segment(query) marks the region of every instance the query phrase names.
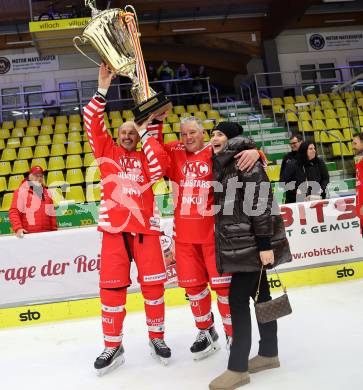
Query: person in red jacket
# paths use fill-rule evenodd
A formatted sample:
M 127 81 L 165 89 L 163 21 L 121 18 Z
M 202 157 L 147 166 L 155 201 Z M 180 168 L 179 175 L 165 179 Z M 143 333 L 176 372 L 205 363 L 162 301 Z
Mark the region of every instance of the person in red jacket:
M 28 177 L 22 181 L 21 185 L 14 193 L 9 213 L 9 217 L 12 228 L 18 238 L 23 237 L 24 233 L 36 233 L 57 230 L 56 216 L 53 201 L 47 189 L 44 185 L 44 174 L 43 169 L 39 166 L 35 166 L 30 169 Z
M 360 221 L 361 233 L 363 236 L 363 133 L 360 133 L 353 136 L 352 148 L 355 154 L 356 183 L 356 214 Z
M 127 289 L 130 284 L 130 261 L 134 260 L 138 270 L 138 279 L 144 299 L 145 309 L 151 352 L 158 360 L 166 364 L 172 353 L 164 341 L 164 283 L 167 279 L 160 243 L 161 232 L 152 189 L 152 185 L 164 176 L 169 160 L 166 153 L 157 141 L 147 130 L 148 120 L 139 127 L 133 122 L 126 122 L 119 129 L 119 147 L 107 132 L 104 120 L 104 111 L 106 104 L 106 95 L 113 76 L 104 64 L 99 69 L 98 90 L 96 94 L 84 109 L 84 121 L 89 142 L 101 173 L 101 195 L 98 228 L 103 234 L 102 240 L 100 278 L 100 295 L 102 307 L 102 323 L 105 348 L 94 364 L 97 373 L 101 375 L 124 363 L 124 350 L 122 344 Z M 139 140 L 142 145 L 142 151 L 135 151 Z
M 218 191 L 218 186 L 213 186 L 212 161 L 212 149 L 210 144 L 204 144 L 205 131 L 200 120 L 191 116 L 181 121 L 181 142 L 176 141 L 163 145 L 170 158 L 171 164 L 166 174 L 173 182 L 174 212 L 174 233 L 176 264 L 179 286 L 184 288 L 189 299 L 196 326 L 199 331 L 195 341 L 190 348 L 193 355 L 194 360 L 200 360 L 212 354 L 219 349 L 218 336 L 214 326 L 214 319 L 211 307 L 211 293 L 209 287 L 216 292 L 218 309 L 221 316 L 227 340 L 227 350 L 232 342 L 232 325 L 228 298 L 231 275 L 227 274 L 220 275 L 217 271 L 215 253 L 214 223 L 213 190 Z M 237 155 L 236 163 L 242 170 L 251 168 L 260 157 L 259 153 L 251 141 L 251 149 Z

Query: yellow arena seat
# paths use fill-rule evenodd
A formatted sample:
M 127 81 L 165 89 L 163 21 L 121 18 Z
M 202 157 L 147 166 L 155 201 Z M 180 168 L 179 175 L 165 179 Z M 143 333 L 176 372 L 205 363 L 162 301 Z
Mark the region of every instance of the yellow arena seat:
M 36 146 L 34 152 L 34 157 L 37 158 L 44 157 L 48 157 L 49 155 L 49 149 L 47 145 L 43 145 L 45 146 Z M 52 147 L 53 148 L 55 145 L 52 146 Z
M 53 133 L 53 129 L 51 125 L 42 125 L 40 129 L 40 133 L 38 134 L 43 135 L 52 135 Z
M 90 165 L 92 166 L 87 167 L 86 171 L 85 180 L 86 183 L 99 182 L 101 178 L 100 173 L 98 166 Z
M 7 189 L 7 185 L 6 178 L 3 176 L 1 176 L 0 179 L 0 193 L 3 192 L 5 192 Z
M 82 137 L 80 133 L 75 131 L 68 133 L 68 142 L 80 142 L 82 141 Z
M 180 124 L 181 126 L 180 122 L 176 122 L 178 123 L 173 123 L 173 132 L 175 133 L 179 133 L 180 131 Z
M 208 103 L 201 103 L 203 104 L 199 104 L 199 110 L 202 111 L 206 112 L 211 110 L 211 105 Z
M 16 149 L 9 149 L 7 148 L 2 151 L 2 155 L 1 160 L 4 161 L 13 161 L 17 159 L 17 156 Z
M 126 121 L 133 120 L 134 118 L 134 116 L 131 110 L 123 110 L 122 115 L 122 116 Z
M 313 129 L 316 130 L 326 130 L 326 127 L 323 121 L 321 120 L 313 120 L 312 123 Z
M 66 182 L 69 184 L 73 185 L 74 184 L 81 184 L 84 182 L 84 178 L 81 169 L 70 169 L 68 170 L 67 171 L 66 178 Z
M 324 115 L 326 119 L 335 119 L 337 118 L 337 114 L 336 114 L 335 110 L 329 109 L 325 110 L 324 111 Z
M 76 203 L 83 203 L 85 202 L 85 198 L 82 186 L 71 186 L 67 188 L 66 196 L 66 200 L 69 201 L 73 201 Z
M 18 160 L 14 162 L 12 173 L 14 175 L 23 174 L 29 172 L 29 165 L 27 160 Z
M 24 128 L 28 126 L 28 123 L 26 119 L 17 119 L 15 123 L 15 128 Z
M 13 196 L 13 193 L 5 193 L 3 198 L 1 206 L 0 211 L 8 211 L 10 208 Z
M 212 119 L 219 120 L 220 118 L 219 112 L 214 110 L 211 110 L 207 112 L 207 117 L 208 119 Z
M 334 108 L 332 104 L 329 100 L 324 100 L 322 101 L 321 102 L 321 106 L 323 110 L 331 109 L 335 109 Z
M 66 154 L 66 149 L 64 144 L 53 144 L 51 148 L 50 156 L 62 156 Z
M 168 115 L 166 119 L 167 123 L 171 124 L 179 122 L 180 120 L 178 116 L 179 115 L 173 114 L 175 113 L 172 113 L 168 114 Z
M 352 156 L 353 154 L 351 146 L 351 145 L 350 141 L 348 144 L 342 144 L 342 150 L 340 147 L 340 143 L 333 143 L 332 146 L 332 153 L 334 157 L 340 157 L 343 153 L 343 156 Z
M 317 100 L 317 98 L 316 94 L 308 94 L 306 97 L 308 102 L 311 102 Z
M 199 111 L 194 113 L 194 117 L 199 119 L 203 121 L 207 119 L 207 118 L 204 112 L 203 111 Z M 213 118 L 208 118 L 211 119 Z
M 88 141 L 86 141 L 85 143 L 84 141 L 83 149 L 83 153 L 92 153 L 92 150 L 90 145 Z
M 192 116 L 192 114 L 187 112 L 185 112 L 181 114 L 180 116 L 181 120 L 183 118 L 188 118 Z
M 81 116 L 78 114 L 73 114 L 69 115 L 69 124 L 74 123 L 80 123 L 81 121 Z
M 208 120 L 208 119 L 204 121 L 203 122 L 203 128 L 206 130 L 213 130 L 215 126 L 213 120 Z
M 88 184 L 86 188 L 86 198 L 87 202 L 95 202 L 100 201 L 100 193 L 101 193 L 100 189 L 100 185 L 99 183 L 97 184 Z
M 120 117 L 121 118 L 116 118 L 112 119 L 111 123 L 111 127 L 113 128 L 117 128 L 123 124 L 124 123 L 122 118 Z
M 80 132 L 82 131 L 82 127 L 80 122 L 70 122 L 68 128 L 69 132 L 77 131 Z
M 68 132 L 67 124 L 63 123 L 59 123 L 55 125 L 54 132 L 56 134 L 64 134 Z
M 54 117 L 44 117 L 42 121 L 42 125 L 49 125 L 51 126 L 55 124 Z
M 84 155 L 83 167 L 88 167 L 93 165 L 97 165 L 95 158 L 93 154 L 94 153 L 88 153 Z
M 334 108 L 345 108 L 346 106 L 343 101 L 344 100 L 334 100 L 333 103 Z
M 337 129 L 341 128 L 341 127 L 340 123 L 336 120 L 338 119 L 326 119 L 326 128 L 329 130 Z
M 31 147 L 22 147 L 24 148 L 19 148 L 18 153 L 18 157 L 16 157 L 20 160 L 25 160 L 32 159 L 33 157 L 33 151 Z
M 260 102 L 263 107 L 268 107 L 272 106 L 272 103 L 270 99 L 268 98 L 262 98 L 261 97 Z M 209 111 L 207 110 L 202 110 L 205 111 Z
M 56 122 L 54 123 L 59 124 L 66 124 L 68 123 L 68 119 L 66 115 L 61 115 L 56 117 Z
M 306 96 L 300 95 L 299 95 L 295 97 L 296 104 L 297 103 L 306 103 L 307 101 L 305 97 Z
M 181 114 L 186 112 L 185 107 L 182 105 L 176 105 L 178 106 L 174 106 L 173 109 L 174 114 L 178 115 L 182 115 Z
M 33 158 L 32 162 L 31 163 L 31 167 L 35 166 L 39 166 L 44 170 L 46 171 L 47 169 L 47 162 L 45 158 Z
M 40 118 L 37 118 L 33 117 L 29 119 L 29 127 L 39 127 L 41 126 L 41 122 Z
M 52 141 L 53 144 L 63 144 L 67 142 L 67 138 L 65 134 L 54 134 Z
M 163 123 L 163 127 L 162 132 L 163 134 L 167 133 L 171 133 L 172 131 L 171 127 L 169 123 L 165 123 L 164 125 Z
M 121 119 L 122 121 L 122 116 L 120 112 L 121 111 L 110 111 L 108 115 L 109 119 L 113 120 L 116 119 Z
M 5 148 L 5 141 L 4 140 L 0 138 L 0 150 L 6 149 Z
M 312 120 L 321 120 L 325 119 L 325 117 L 322 111 L 320 110 L 315 110 L 311 112 L 311 113 Z
M 1 161 L 0 164 L 0 176 L 6 176 L 10 174 L 11 172 L 11 165 L 9 161 Z
M 303 121 L 311 121 L 312 119 L 310 113 L 306 111 L 300 111 L 298 115 L 299 115 L 299 119 Z
M 10 133 L 9 129 L 0 129 L 0 139 L 5 139 L 10 138 Z
M 52 142 L 51 138 L 49 134 L 44 134 L 46 135 L 39 135 L 37 141 L 37 145 L 51 145 L 52 143 Z
M 272 98 L 272 105 L 275 106 L 282 106 L 284 105 L 284 101 L 282 99 L 277 97 L 278 98 Z
M 5 121 L 3 122 L 1 127 L 4 129 L 13 129 L 14 127 L 14 123 L 11 119 L 10 121 Z
M 25 136 L 37 136 L 39 135 L 39 131 L 38 127 L 32 126 L 30 128 L 29 126 L 26 130 Z
M 27 136 L 22 139 L 22 143 L 21 146 L 24 147 L 31 147 L 36 146 L 36 141 L 34 136 Z
M 60 187 L 66 184 L 65 181 L 64 176 L 62 171 L 49 171 L 47 177 L 47 186 L 50 187 Z
M 82 168 L 83 166 L 82 160 L 80 155 L 68 155 L 66 159 L 66 169 L 69 169 Z
M 270 181 L 278 181 L 280 180 L 280 176 L 281 166 L 279 165 L 268 165 L 266 169 L 266 172 L 268 176 Z
M 199 110 L 197 105 L 187 105 L 187 112 L 190 113 L 194 113 L 199 111 Z
M 18 189 L 21 183 L 24 179 L 24 175 L 20 174 L 18 175 L 10 176 L 8 182 L 8 191 L 14 191 Z
M 295 100 L 293 96 L 285 96 L 283 99 L 285 106 L 288 104 L 294 104 L 295 102 Z
M 332 101 L 336 100 L 340 100 L 342 99 L 340 95 L 338 94 L 340 93 L 329 93 L 329 99 Z
M 176 134 L 174 133 L 170 133 L 168 134 L 164 134 L 164 143 L 166 144 L 174 141 L 178 141 L 178 138 Z
M 65 199 L 64 198 L 61 188 L 55 187 L 53 187 L 48 189 L 49 192 L 54 204 L 57 207 L 62 201 L 63 203 Z
M 54 171 L 61 170 L 65 169 L 65 165 L 64 160 L 62 156 L 52 156 L 54 157 L 50 157 L 48 163 L 48 171 Z
M 311 125 L 309 121 L 299 121 L 298 124 L 299 131 L 302 131 L 307 132 L 312 131 L 314 130 Z
M 13 130 L 12 128 L 11 137 L 24 137 L 25 133 L 24 134 L 24 130 L 23 128 L 15 127 Z
M 21 146 L 21 142 L 19 138 L 9 138 L 7 141 L 7 148 L 19 148 Z
M 69 142 L 67 146 L 67 154 L 82 154 L 82 147 L 80 142 Z

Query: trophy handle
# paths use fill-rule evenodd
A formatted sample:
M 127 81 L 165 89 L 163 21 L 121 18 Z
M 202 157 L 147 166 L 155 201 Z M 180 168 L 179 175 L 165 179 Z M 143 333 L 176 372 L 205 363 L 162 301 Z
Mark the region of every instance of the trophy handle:
M 141 38 L 141 34 L 140 32 L 138 19 L 137 14 L 135 8 L 131 5 L 127 5 L 124 7 L 126 12 L 131 12 L 127 9 L 130 9 L 132 14 L 133 14 L 136 21 L 136 25 L 139 38 L 140 36 Z
M 82 37 L 78 36 L 76 36 L 73 38 L 73 42 L 75 47 L 82 55 L 86 57 L 91 61 L 97 65 L 99 67 L 102 65 L 100 64 L 94 60 L 86 54 L 85 54 L 83 50 L 80 49 L 77 43 L 77 39 L 78 40 L 83 44 L 85 44 L 87 42 L 87 38 Z

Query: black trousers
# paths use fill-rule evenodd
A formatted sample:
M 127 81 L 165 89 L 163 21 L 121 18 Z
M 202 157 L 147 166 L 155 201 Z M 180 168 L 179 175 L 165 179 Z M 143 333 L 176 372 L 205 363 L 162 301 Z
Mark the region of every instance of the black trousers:
M 228 365 L 229 370 L 243 372 L 248 371 L 248 362 L 251 346 L 251 330 L 250 297 L 255 298 L 260 272 L 245 272 L 241 273 L 233 273 L 232 277 L 229 295 L 229 301 L 231 313 L 233 337 Z M 259 350 L 258 354 L 267 357 L 273 357 L 278 355 L 277 328 L 277 321 L 273 321 L 263 324 L 258 323 L 259 333 L 260 333 Z M 258 302 L 265 302 L 271 300 L 271 296 L 265 270 L 262 275 Z

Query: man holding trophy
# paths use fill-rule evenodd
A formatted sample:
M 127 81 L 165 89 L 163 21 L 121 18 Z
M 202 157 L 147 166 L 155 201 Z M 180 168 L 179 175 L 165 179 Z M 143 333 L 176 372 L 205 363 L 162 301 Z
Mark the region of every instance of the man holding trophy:
M 84 121 L 90 145 L 95 156 L 101 172 L 101 196 L 98 229 L 103 232 L 101 255 L 100 282 L 100 295 L 102 307 L 102 321 L 105 349 L 93 364 L 99 376 L 124 363 L 124 350 L 122 344 L 122 336 L 123 323 L 126 313 L 125 309 L 127 288 L 131 283 L 130 276 L 130 262 L 134 258 L 138 271 L 138 279 L 144 299 L 151 353 L 165 365 L 172 353 L 164 341 L 164 283 L 167 279 L 160 243 L 160 232 L 159 219 L 155 212 L 152 185 L 164 176 L 169 162 L 167 154 L 153 136 L 149 134 L 146 128 L 153 118 L 166 112 L 172 104 L 161 94 L 156 95 L 149 86 L 140 47 L 138 34 L 133 13 L 117 9 L 107 10 L 99 13 L 94 10 L 97 16 L 90 21 L 83 33 L 97 49 L 107 66 L 102 64 L 99 71 L 98 91 L 84 109 Z M 119 129 L 119 147 L 111 138 L 104 123 L 104 111 L 106 104 L 106 95 L 114 74 L 128 75 L 133 83 L 132 94 L 138 105 L 134 110 L 135 122 L 126 122 Z M 140 141 L 142 145 L 142 151 L 136 151 L 136 145 Z

